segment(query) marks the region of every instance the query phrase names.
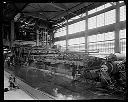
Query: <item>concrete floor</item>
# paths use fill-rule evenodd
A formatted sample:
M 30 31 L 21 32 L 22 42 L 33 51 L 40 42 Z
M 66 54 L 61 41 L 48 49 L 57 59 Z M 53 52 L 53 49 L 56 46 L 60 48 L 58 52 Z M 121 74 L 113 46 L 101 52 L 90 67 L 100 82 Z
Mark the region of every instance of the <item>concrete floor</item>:
M 4 100 L 35 100 L 33 98 L 20 89 L 15 89 L 17 90 L 13 90 L 5 92 L 4 93 Z M 4 73 L 4 88 L 8 88 L 9 84 L 8 79 Z

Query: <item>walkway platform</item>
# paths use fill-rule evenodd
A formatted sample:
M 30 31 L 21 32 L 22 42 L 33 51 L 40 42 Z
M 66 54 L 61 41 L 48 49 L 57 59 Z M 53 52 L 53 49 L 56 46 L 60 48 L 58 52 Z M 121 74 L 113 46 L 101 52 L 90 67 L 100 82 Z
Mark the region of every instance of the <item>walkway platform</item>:
M 17 90 L 13 90 L 5 92 L 4 93 L 4 100 L 34 100 L 32 97 L 27 94 L 22 90 L 20 89 L 15 89 Z M 4 88 L 8 88 L 9 84 L 8 80 L 9 82 L 9 80 L 5 74 L 4 75 Z

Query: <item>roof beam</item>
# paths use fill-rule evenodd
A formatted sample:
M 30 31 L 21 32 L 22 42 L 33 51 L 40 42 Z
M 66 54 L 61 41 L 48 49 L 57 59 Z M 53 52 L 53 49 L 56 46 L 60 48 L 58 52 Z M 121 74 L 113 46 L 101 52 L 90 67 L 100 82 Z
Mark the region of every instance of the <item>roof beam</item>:
M 13 19 L 18 13 L 22 13 L 20 12 L 30 3 L 26 3 L 25 6 L 24 4 L 22 8 L 17 10 L 18 11 L 14 14 Z M 15 6 L 16 6 L 16 5 L 15 4 Z
M 63 11 L 67 10 L 63 8 L 52 3 L 47 3 L 61 10 L 65 10 Z
M 74 15 L 77 16 L 77 14 L 74 13 L 73 12 L 69 11 L 69 13 L 73 14 Z M 66 8 L 64 4 L 60 4 Z M 67 10 L 66 11 L 67 11 Z M 68 13 L 68 12 L 67 13 Z
M 63 8 L 52 3 L 48 3 L 51 5 L 55 7 L 64 11 L 67 11 L 67 9 Z M 72 12 L 68 11 L 69 13 L 73 13 L 71 14 L 78 15 Z
M 49 12 L 61 12 L 59 11 L 44 11 L 40 10 L 42 11 L 36 11 L 30 12 L 22 11 L 22 13 L 36 13 Z
M 94 3 L 96 2 L 90 2 L 90 4 L 89 2 L 87 6 L 85 3 L 85 6 L 80 9 L 76 10 L 75 13 L 79 15 L 86 12 L 87 11 L 88 11 L 102 5 L 106 3 L 104 2 L 101 3 L 101 2 Z M 71 15 L 67 15 L 63 17 L 67 18 L 67 16 L 69 20 L 70 19 L 75 16 Z M 78 5 L 78 7 L 79 7 L 79 6 Z M 77 7 L 76 6 L 76 8 L 77 8 Z
M 68 12 L 74 8 L 84 3 L 82 2 L 83 3 L 79 3 L 79 4 L 72 7 L 66 10 Z M 63 12 L 49 19 L 53 19 L 62 14 L 66 12 L 64 10 Z
M 47 16 L 45 14 L 39 4 L 37 5 L 41 8 L 40 9 L 43 13 L 46 19 L 48 20 Z M 41 13 L 41 15 L 42 15 L 42 14 Z
M 33 13 L 24 13 L 25 16 L 31 16 L 35 18 L 40 18 L 38 19 L 46 20 L 46 18 L 44 18 L 37 14 Z
M 20 10 L 21 11 L 30 3 L 26 3 Z

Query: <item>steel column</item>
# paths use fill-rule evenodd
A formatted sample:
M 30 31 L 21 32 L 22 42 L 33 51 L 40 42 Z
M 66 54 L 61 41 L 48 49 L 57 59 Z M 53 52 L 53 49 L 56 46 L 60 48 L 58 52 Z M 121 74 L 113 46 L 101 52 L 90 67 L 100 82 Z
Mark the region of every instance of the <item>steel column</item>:
M 11 23 L 11 39 L 10 46 L 11 48 L 14 40 L 14 20 L 12 20 Z
M 85 23 L 86 21 L 85 26 L 85 53 L 89 52 L 88 51 L 88 37 L 87 39 L 88 35 L 88 11 L 86 12 L 86 16 Z
M 118 1 L 116 4 L 116 19 L 115 32 L 115 37 L 114 50 L 115 53 L 120 53 L 120 42 L 119 35 L 120 27 L 119 29 L 120 24 L 119 26 L 120 18 L 120 7 Z
M 68 49 L 68 21 L 67 19 L 66 31 L 66 52 Z

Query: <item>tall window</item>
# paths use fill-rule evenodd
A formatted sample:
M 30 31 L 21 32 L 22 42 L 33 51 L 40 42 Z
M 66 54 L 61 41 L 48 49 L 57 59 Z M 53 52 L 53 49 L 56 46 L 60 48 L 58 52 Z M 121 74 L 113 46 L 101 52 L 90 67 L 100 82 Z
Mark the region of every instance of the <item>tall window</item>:
M 84 51 L 85 49 L 85 38 L 83 37 L 79 37 L 81 38 L 69 39 L 68 44 L 68 49 L 71 51 Z
M 88 20 L 88 29 L 92 29 L 98 27 L 100 27 L 106 25 L 112 24 L 116 22 L 115 15 L 115 9 L 110 11 L 109 11 L 98 15 L 90 18 Z
M 89 11 L 88 10 L 88 14 L 91 14 L 96 12 L 96 8 L 94 9 L 93 9 Z
M 120 9 L 120 21 L 122 21 L 126 20 L 126 6 L 121 6 Z
M 107 12 L 105 12 L 105 25 L 107 25 L 112 24 L 116 22 L 116 15 L 115 17 L 116 13 L 115 15 L 115 9 Z
M 120 30 L 120 41 L 121 53 L 126 53 L 126 29 L 122 30 Z
M 96 45 L 97 41 L 97 36 L 95 35 L 91 35 L 93 36 L 88 36 L 88 47 L 89 51 L 95 51 L 97 48 L 97 43 Z
M 88 29 L 96 28 L 96 16 L 89 18 L 88 21 Z
M 104 13 L 97 15 L 97 27 L 105 26 L 104 25 Z
M 114 53 L 114 40 L 115 36 L 114 38 L 114 32 L 108 32 L 106 33 L 105 34 L 105 52 L 110 53 Z
M 98 34 L 96 35 L 88 36 L 88 47 L 90 51 L 99 52 L 96 54 L 101 53 L 101 54 L 104 53 L 105 54 L 106 53 L 110 54 L 108 53 L 114 53 L 114 32 L 108 32 L 106 33 Z
M 88 10 L 88 14 L 91 14 L 102 10 L 111 6 L 113 5 L 109 4 L 112 2 L 108 2 L 110 3 L 107 3 L 98 7 L 93 9 L 89 11 Z
M 96 11 L 100 11 L 104 9 L 104 5 L 98 7 L 97 6 Z
M 102 5 L 98 7 L 89 11 L 88 10 L 88 14 L 90 14 L 103 10 L 105 8 L 104 5 Z
M 88 29 L 91 29 L 99 27 L 106 25 L 112 24 L 116 22 L 116 16 L 115 9 L 113 10 L 111 10 L 101 14 L 97 15 L 93 17 L 90 17 L 88 20 Z M 94 12 L 100 11 L 113 5 L 109 3 L 105 3 L 107 4 L 98 7 L 89 11 L 88 10 L 88 14 L 89 14 L 96 13 Z
M 86 16 L 86 13 L 82 13 L 82 14 L 76 16 L 71 18 L 71 19 L 68 20 L 68 22 L 78 19 L 78 18 Z
M 69 25 L 69 34 L 71 34 L 83 31 L 85 30 L 85 20 L 82 20 L 82 21 Z

